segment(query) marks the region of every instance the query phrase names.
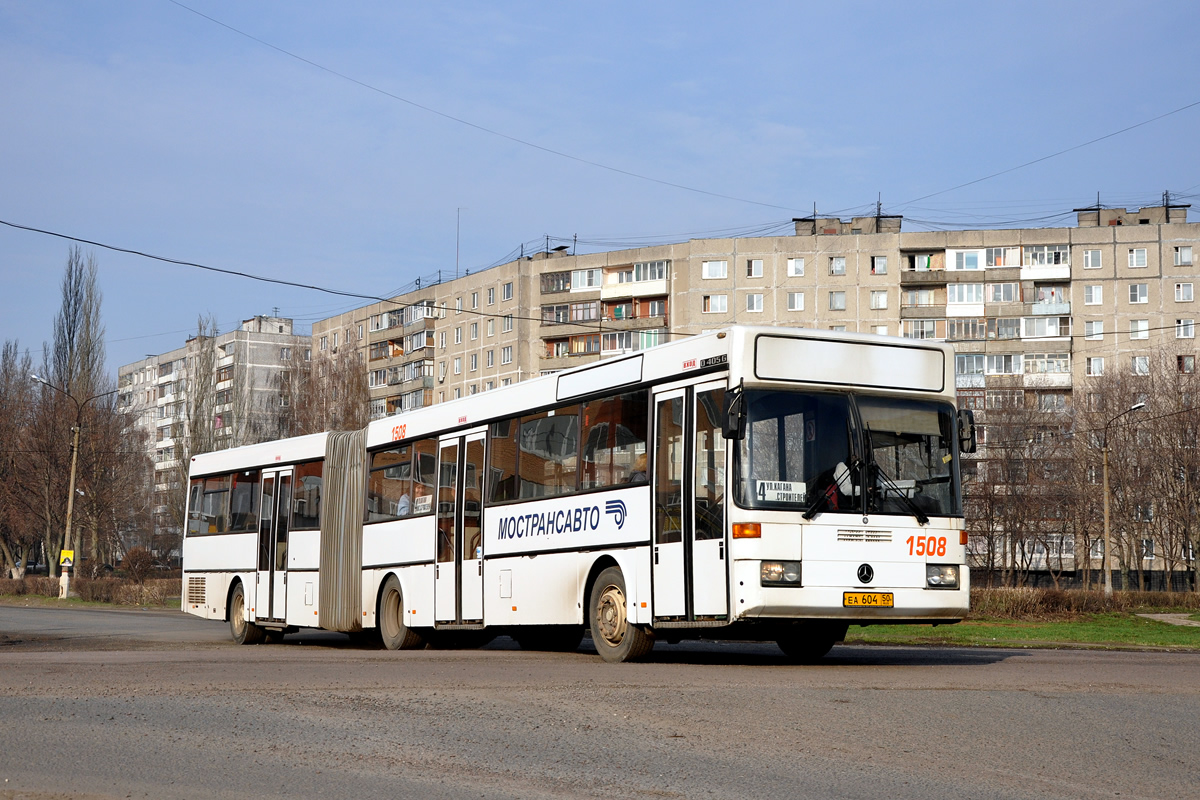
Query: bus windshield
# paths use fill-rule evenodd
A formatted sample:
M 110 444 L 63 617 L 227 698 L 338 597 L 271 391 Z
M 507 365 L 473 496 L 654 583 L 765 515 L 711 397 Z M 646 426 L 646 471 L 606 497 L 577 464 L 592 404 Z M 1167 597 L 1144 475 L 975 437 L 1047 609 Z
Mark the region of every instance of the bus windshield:
M 962 516 L 956 464 L 956 420 L 953 405 L 943 402 L 857 394 L 808 393 L 789 391 L 747 390 L 747 432 L 735 454 L 734 500 L 743 507 L 803 511 L 809 516 L 826 511 L 915 516 Z

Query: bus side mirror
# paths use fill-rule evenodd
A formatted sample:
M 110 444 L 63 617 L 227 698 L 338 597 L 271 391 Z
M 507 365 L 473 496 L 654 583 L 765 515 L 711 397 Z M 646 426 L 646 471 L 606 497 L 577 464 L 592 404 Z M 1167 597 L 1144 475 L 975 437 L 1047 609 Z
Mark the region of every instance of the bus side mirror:
M 974 417 L 972 409 L 960 409 L 957 414 L 958 420 L 958 428 L 959 448 L 961 452 L 970 454 L 976 452 L 976 434 Z
M 724 402 L 722 432 L 725 439 L 736 440 L 743 440 L 745 436 L 746 418 L 746 412 L 743 393 L 740 389 L 726 393 Z

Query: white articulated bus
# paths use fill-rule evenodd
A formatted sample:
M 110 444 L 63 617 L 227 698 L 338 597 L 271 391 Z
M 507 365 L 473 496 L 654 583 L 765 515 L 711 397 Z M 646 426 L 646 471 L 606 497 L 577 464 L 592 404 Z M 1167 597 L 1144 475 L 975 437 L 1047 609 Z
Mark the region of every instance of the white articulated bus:
M 609 662 L 637 659 L 659 639 L 708 638 L 774 640 L 796 660 L 818 660 L 856 623 L 958 622 L 968 610 L 969 585 L 959 472 L 959 451 L 974 449 L 973 419 L 955 409 L 953 349 L 944 343 L 781 328 L 733 327 L 379 420 L 359 432 L 319 434 L 201 455 L 193 458 L 184 559 L 184 609 L 201 617 L 229 620 L 235 641 L 255 642 L 304 627 L 377 634 L 393 650 L 443 638 L 467 643 L 505 632 L 529 648 L 574 649 L 588 628 L 598 653 Z

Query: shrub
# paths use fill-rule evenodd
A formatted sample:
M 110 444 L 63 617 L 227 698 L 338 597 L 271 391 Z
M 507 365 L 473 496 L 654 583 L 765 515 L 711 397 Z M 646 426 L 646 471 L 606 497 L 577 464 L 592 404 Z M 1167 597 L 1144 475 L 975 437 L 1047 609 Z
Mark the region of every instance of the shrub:
M 140 585 L 144 584 L 153 566 L 154 560 L 152 554 L 144 547 L 134 547 L 127 552 L 121 564 L 122 569 L 128 577 Z
M 1028 620 L 1067 619 L 1093 613 L 1148 611 L 1166 609 L 1200 610 L 1200 593 L 1190 592 L 1173 593 L 1120 591 L 1107 598 L 1100 590 L 1064 590 L 1021 588 L 993 588 L 989 589 L 972 589 L 970 618 L 992 618 Z
M 119 579 L 109 578 L 99 578 L 95 579 L 79 578 L 73 584 L 73 592 L 79 596 L 82 600 L 96 602 L 112 602 L 117 589 L 122 583 Z

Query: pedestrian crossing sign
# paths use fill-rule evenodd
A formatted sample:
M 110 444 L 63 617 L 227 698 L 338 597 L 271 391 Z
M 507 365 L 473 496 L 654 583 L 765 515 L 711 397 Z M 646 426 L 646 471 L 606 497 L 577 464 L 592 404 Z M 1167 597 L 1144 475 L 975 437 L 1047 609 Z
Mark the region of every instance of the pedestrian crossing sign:
M 73 567 L 74 554 L 74 550 L 62 550 L 60 556 L 60 565 L 68 568 Z

